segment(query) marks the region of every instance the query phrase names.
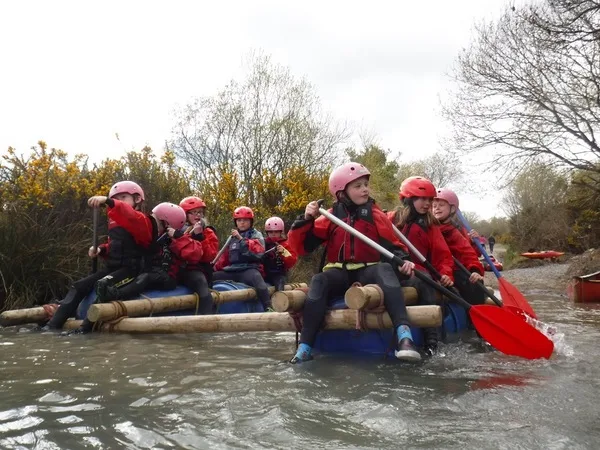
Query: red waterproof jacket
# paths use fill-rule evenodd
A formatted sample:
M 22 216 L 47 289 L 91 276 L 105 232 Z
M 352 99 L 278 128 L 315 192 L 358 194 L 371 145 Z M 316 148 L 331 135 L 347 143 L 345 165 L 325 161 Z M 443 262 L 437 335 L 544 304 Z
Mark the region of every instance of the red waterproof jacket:
M 469 271 L 478 273 L 482 275 L 484 274 L 484 269 L 472 247 L 460 230 L 451 224 L 442 224 L 440 227 L 441 232 L 453 256 L 461 262 Z
M 169 247 L 175 257 L 174 262 L 179 268 L 192 271 L 199 270 L 204 272 L 210 269 L 210 262 L 214 259 L 218 252 L 219 248 L 219 243 L 218 238 L 213 228 L 209 226 L 203 229 L 202 233 L 196 234 L 191 233 L 192 227 L 188 226 L 176 232 Z
M 453 272 L 454 264 L 451 253 L 438 225 L 429 225 L 426 229 L 417 223 L 413 222 L 405 225 L 400 230 L 416 248 L 437 270 L 442 275 L 446 275 L 454 280 Z M 427 272 L 427 269 L 421 264 L 416 256 L 411 254 L 411 259 L 415 264 L 417 269 L 423 271 Z M 389 220 L 394 221 L 395 211 L 391 211 L 387 213 Z
M 328 263 L 371 263 L 378 262 L 384 259 L 380 253 L 330 221 L 324 215 L 314 220 L 307 220 L 302 216 L 293 223 L 289 236 L 289 240 L 292 248 L 301 256 L 311 252 L 321 245 L 326 245 L 326 259 Z M 338 202 L 328 211 L 401 258 L 408 259 L 407 248 L 400 242 L 393 232 L 390 222 L 377 204 L 371 199 L 364 205 L 358 207 L 351 211 L 343 204 Z

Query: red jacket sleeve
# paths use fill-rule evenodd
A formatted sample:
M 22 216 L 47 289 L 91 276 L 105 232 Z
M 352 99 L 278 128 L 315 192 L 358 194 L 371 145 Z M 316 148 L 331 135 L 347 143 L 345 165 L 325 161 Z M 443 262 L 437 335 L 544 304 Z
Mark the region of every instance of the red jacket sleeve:
M 222 269 L 230 264 L 228 254 L 229 256 L 229 248 L 226 248 L 226 249 L 221 256 L 216 262 L 214 266 L 214 270 L 217 271 L 222 270 Z
M 457 228 L 449 224 L 447 225 L 442 225 L 440 228 L 444 237 L 453 256 L 457 259 L 468 269 L 472 272 L 477 272 L 482 275 L 484 274 L 484 269 L 475 252 L 466 238 Z
M 475 243 L 470 237 L 465 227 L 461 227 L 460 232 L 466 240 L 467 240 L 477 256 L 478 257 L 482 256 L 482 255 L 479 249 Z
M 110 245 L 110 239 L 109 237 L 107 243 L 101 244 L 98 247 L 98 248 L 100 252 L 99 256 L 105 259 L 108 257 Z
M 205 263 L 210 263 L 216 256 L 219 250 L 219 242 L 218 237 L 213 229 L 206 227 L 203 232 L 204 236 L 204 240 L 200 241 L 203 249 L 203 253 L 199 261 Z
M 446 275 L 454 280 L 453 270 L 454 264 L 450 250 L 441 232 L 439 226 L 435 225 L 431 225 L 428 232 L 431 248 L 431 264 L 439 271 L 441 275 Z
M 296 264 L 298 256 L 291 246 L 287 240 L 285 240 L 278 243 L 281 245 L 291 254 L 287 256 L 283 256 L 283 261 L 285 269 L 288 270 L 290 269 Z
M 303 256 L 310 253 L 320 246 L 326 243 L 328 239 L 328 233 L 330 222 L 325 216 L 321 216 L 314 220 L 299 219 L 294 222 L 288 236 L 290 246 L 298 256 Z M 327 211 L 332 212 L 332 208 Z
M 152 226 L 151 219 L 142 212 L 134 210 L 131 206 L 124 202 L 118 200 L 112 199 L 114 206 L 107 205 L 108 211 L 108 218 L 130 233 L 138 244 L 148 248 L 152 241 Z
M 199 263 L 201 258 L 203 255 L 203 247 L 201 242 L 192 238 L 190 234 L 186 234 L 176 239 L 172 239 L 169 248 L 178 258 L 191 264 L 195 264 Z

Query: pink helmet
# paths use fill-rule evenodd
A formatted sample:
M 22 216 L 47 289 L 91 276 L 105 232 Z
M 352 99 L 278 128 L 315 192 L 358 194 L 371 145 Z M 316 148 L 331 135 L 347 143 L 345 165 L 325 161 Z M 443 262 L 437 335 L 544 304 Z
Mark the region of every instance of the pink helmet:
M 126 193 L 132 195 L 136 194 L 140 195 L 142 201 L 145 200 L 144 192 L 140 186 L 136 183 L 132 181 L 121 181 L 114 184 L 111 188 L 109 194 L 109 199 L 119 194 Z
M 179 229 L 183 227 L 186 221 L 186 214 L 183 209 L 179 206 L 172 203 L 164 202 L 157 205 L 152 211 L 156 218 L 167 223 L 167 225 L 175 229 Z
M 254 219 L 254 214 L 252 209 L 248 207 L 244 206 L 240 206 L 234 210 L 233 217 L 234 221 L 236 219 Z
M 347 184 L 355 180 L 364 176 L 370 177 L 370 172 L 364 165 L 354 162 L 350 162 L 342 165 L 333 170 L 329 178 L 329 189 L 332 195 L 336 198 L 337 192 L 342 191 L 346 188 Z
M 179 206 L 183 208 L 186 213 L 194 209 L 201 208 L 206 208 L 206 204 L 205 203 L 201 198 L 193 196 L 191 196 L 183 199 L 179 204 Z
M 400 199 L 415 197 L 436 197 L 436 189 L 432 182 L 426 178 L 418 176 L 413 176 L 406 179 L 402 182 L 399 194 Z
M 442 188 L 437 190 L 437 195 L 436 193 L 435 199 L 439 199 L 447 201 L 450 205 L 455 207 L 457 210 L 459 207 L 459 201 L 457 195 L 451 190 L 446 188 Z
M 266 220 L 265 225 L 265 230 L 268 231 L 279 231 L 283 232 L 285 227 L 284 228 L 284 223 L 282 219 L 278 217 L 274 216 Z

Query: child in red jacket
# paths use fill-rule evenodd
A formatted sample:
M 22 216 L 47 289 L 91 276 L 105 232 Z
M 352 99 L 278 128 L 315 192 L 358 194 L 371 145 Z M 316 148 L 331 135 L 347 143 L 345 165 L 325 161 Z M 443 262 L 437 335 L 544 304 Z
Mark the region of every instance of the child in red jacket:
M 264 238 L 260 232 L 253 227 L 254 219 L 254 214 L 251 208 L 244 206 L 240 206 L 234 210 L 233 217 L 234 224 L 236 228 L 232 230 L 226 249 L 219 259 L 215 264 L 215 272 L 212 280 L 231 280 L 243 283 L 256 289 L 258 298 L 265 310 L 271 308 L 271 301 L 269 291 L 263 276 L 264 272 L 262 261 L 265 250 Z
M 265 223 L 265 229 L 267 236 L 265 240 L 265 254 L 263 258 L 263 262 L 265 274 L 265 280 L 273 284 L 276 290 L 280 291 L 284 290 L 287 272 L 294 266 L 297 260 L 297 256 L 295 252 L 291 247 L 287 239 L 283 236 L 284 230 L 284 221 L 280 218 L 275 216 L 268 219 Z
M 204 219 L 206 208 L 205 202 L 198 197 L 191 196 L 183 199 L 179 204 L 185 212 L 187 221 L 184 227 L 180 229 L 168 228 L 167 232 L 171 239 L 170 248 L 174 256 L 175 262 L 179 268 L 178 278 L 181 283 L 195 292 L 199 296 L 198 314 L 209 314 L 213 312 L 213 301 L 209 289 L 212 284 L 213 271 L 211 263 L 218 253 L 219 242 L 214 228 L 207 226 Z
M 177 284 L 177 266 L 173 264 L 173 258 L 169 248 L 170 244 L 166 230 L 170 227 L 181 228 L 185 221 L 185 214 L 182 208 L 172 203 L 164 202 L 159 204 L 153 209 L 151 214 L 145 216 L 146 225 L 152 230 L 152 240 L 147 252 L 143 271 L 129 283 L 122 286 L 108 276 L 98 281 L 96 288 L 97 295 L 96 302 L 100 303 L 115 300 L 124 300 L 136 298 L 145 291 L 150 289 L 167 290 L 175 289 Z M 91 332 L 94 324 L 86 318 L 78 330 L 72 330 L 69 334 Z
M 61 302 L 54 315 L 41 330 L 60 330 L 68 318 L 74 315 L 80 303 L 96 285 L 98 281 L 105 278 L 113 283 L 118 283 L 135 278 L 143 270 L 146 256 L 152 240 L 152 227 L 145 214 L 140 211 L 144 200 L 144 193 L 142 189 L 137 183 L 130 181 L 121 181 L 112 186 L 108 196 L 92 196 L 88 201 L 89 206 L 95 208 L 106 205 L 108 212 L 108 242 L 95 248 L 91 246 L 88 252 L 90 258 L 102 257 L 105 262 L 105 267 L 90 275 L 75 282 Z
M 456 215 L 459 205 L 459 201 L 457 196 L 451 189 L 438 189 L 433 202 L 433 216 L 441 223 L 440 229 L 445 240 L 453 256 L 472 273 L 469 277 L 455 266 L 454 271 L 455 285 L 459 291 L 462 297 L 470 303 L 475 305 L 484 303 L 485 297 L 482 290 L 476 288 L 475 284 L 483 280 L 484 269 L 475 252 L 467 239 L 461 231 L 462 227 L 457 220 Z
M 434 220 L 430 212 L 431 203 L 436 194 L 436 190 L 433 184 L 428 179 L 418 176 L 408 178 L 402 182 L 399 194 L 402 205 L 387 215 L 389 218 L 416 248 L 441 274 L 440 284 L 446 287 L 453 286 L 453 271 L 454 263 L 449 249 L 442 235 L 438 225 L 434 224 Z M 430 286 L 417 279 L 413 279 L 403 283 L 403 285 L 416 287 L 419 295 L 420 304 L 436 304 L 435 292 Z M 424 352 L 430 356 L 437 350 L 439 337 L 437 328 L 424 328 Z M 419 263 L 416 255 L 411 255 L 411 259 L 415 261 L 416 269 L 431 276 L 425 267 Z
M 308 254 L 324 244 L 327 263 L 321 272 L 312 277 L 303 312 L 303 323 L 298 350 L 290 362 L 297 363 L 311 359 L 312 346 L 326 314 L 329 301 L 344 293 L 354 282 L 378 284 L 384 293 L 384 305 L 392 321 L 396 338 L 395 355 L 398 359 L 412 361 L 420 360 L 421 356 L 414 345 L 401 286 L 391 264 L 383 261 L 380 253 L 339 226 L 334 226 L 325 216 L 317 217 L 319 206 L 314 200 L 306 206 L 304 214 L 295 221 L 289 233 L 290 245 L 300 255 Z M 361 163 L 349 162 L 335 169 L 329 177 L 329 190 L 336 201 L 328 211 L 405 261 L 397 269 L 410 277 L 415 265 L 406 259 L 408 255 L 405 248 L 394 234 L 389 220 L 370 196 L 369 188 L 370 172 Z

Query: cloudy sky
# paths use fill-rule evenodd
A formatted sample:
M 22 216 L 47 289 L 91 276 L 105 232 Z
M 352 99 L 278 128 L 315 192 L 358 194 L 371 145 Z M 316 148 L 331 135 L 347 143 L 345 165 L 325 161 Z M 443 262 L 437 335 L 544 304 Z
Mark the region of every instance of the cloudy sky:
M 416 2 L 396 1 L 306 1 L 302 2 L 258 1 L 205 2 L 201 1 L 116 1 L 90 2 L 53 0 L 2 2 L 0 6 L 0 60 L 3 64 L 0 79 L 0 151 L 11 145 L 24 152 L 41 138 L 53 147 L 76 153 L 115 157 L 148 144 L 160 151 L 172 128 L 172 109 L 197 95 L 213 95 L 232 78 L 240 76 L 243 61 L 250 51 L 260 49 L 314 84 L 324 108 L 340 120 L 346 120 L 376 135 L 378 143 L 407 159 L 421 158 L 438 150 L 438 138 L 449 130 L 439 115 L 439 96 L 444 96 L 450 82 L 446 76 L 461 48 L 469 45 L 474 22 L 499 16 L 507 0 L 469 0 Z M 480 195 L 463 194 L 463 209 L 477 212 L 485 218 L 500 213 L 497 208 L 500 195 L 484 189 Z

